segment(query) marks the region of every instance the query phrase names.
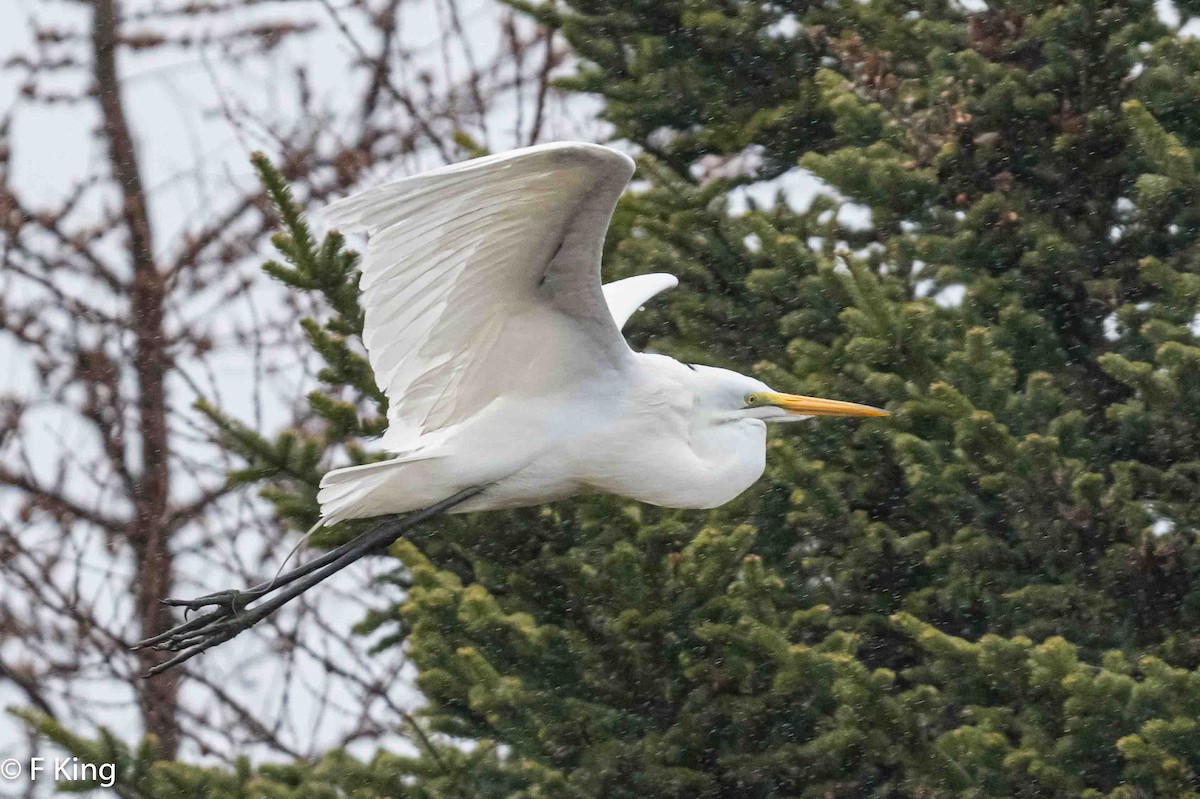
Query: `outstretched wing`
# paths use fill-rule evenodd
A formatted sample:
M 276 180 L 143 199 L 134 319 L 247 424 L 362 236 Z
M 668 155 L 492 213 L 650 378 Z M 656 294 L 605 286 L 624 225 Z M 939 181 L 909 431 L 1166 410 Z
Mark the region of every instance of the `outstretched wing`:
M 618 198 L 633 173 L 633 161 L 617 151 L 591 144 L 555 143 L 485 157 L 419 175 L 334 203 L 325 211 L 329 224 L 366 230 L 370 239 L 363 261 L 361 285 L 365 317 L 364 340 L 377 383 L 389 400 L 389 430 L 382 444 L 392 452 L 411 447 L 419 437 L 467 420 L 501 395 L 561 389 L 560 383 L 605 369 L 621 369 L 630 352 L 607 306 L 600 282 L 600 258 L 605 234 Z

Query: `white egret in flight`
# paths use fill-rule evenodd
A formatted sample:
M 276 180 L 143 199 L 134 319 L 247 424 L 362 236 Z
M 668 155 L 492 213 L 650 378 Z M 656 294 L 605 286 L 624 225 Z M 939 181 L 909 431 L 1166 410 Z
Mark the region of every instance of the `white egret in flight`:
M 379 444 L 393 457 L 374 463 L 332 470 L 320 483 L 321 525 L 357 518 L 409 514 L 378 525 L 340 548 L 257 587 L 168 603 L 194 610 L 212 608 L 171 631 L 141 643 L 180 652 L 165 668 L 232 637 L 320 580 L 399 537 L 404 530 L 433 515 L 534 505 L 597 491 L 674 508 L 712 508 L 731 500 L 757 480 L 764 469 L 767 424 L 825 416 L 886 416 L 882 410 L 859 404 L 780 393 L 751 376 L 631 350 L 620 331 L 631 314 L 651 297 L 678 282 L 671 274 L 648 274 L 601 285 L 600 271 L 603 240 L 618 199 L 634 172 L 633 160 L 618 151 L 592 144 L 554 143 L 467 161 L 376 188 L 335 203 L 325 211 L 329 224 L 367 231 L 369 242 L 362 265 L 363 339 L 376 381 L 389 400 L 388 429 Z M 270 600 L 251 608 L 248 604 L 278 590 Z

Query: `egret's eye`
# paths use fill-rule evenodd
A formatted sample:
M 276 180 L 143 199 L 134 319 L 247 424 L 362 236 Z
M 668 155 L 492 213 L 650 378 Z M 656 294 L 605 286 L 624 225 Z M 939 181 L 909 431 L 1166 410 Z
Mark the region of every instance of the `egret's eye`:
M 745 404 L 748 406 L 754 406 L 760 404 L 762 398 L 757 394 L 752 393 L 745 396 Z

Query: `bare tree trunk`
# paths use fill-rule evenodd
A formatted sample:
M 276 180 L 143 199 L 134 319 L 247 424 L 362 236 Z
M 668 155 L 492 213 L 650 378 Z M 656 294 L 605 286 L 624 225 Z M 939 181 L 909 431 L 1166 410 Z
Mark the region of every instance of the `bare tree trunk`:
M 94 0 L 92 37 L 95 87 L 101 110 L 111 169 L 122 194 L 122 216 L 128 237 L 127 245 L 133 271 L 130 299 L 130 311 L 135 343 L 134 366 L 137 382 L 138 440 L 140 447 L 140 471 L 133 486 L 134 514 L 128 536 L 134 552 L 137 610 L 142 636 L 152 636 L 172 626 L 169 610 L 159 602 L 172 584 L 173 565 L 166 526 L 170 482 L 165 375 L 168 356 L 163 327 L 165 283 L 154 258 L 153 240 L 136 150 L 121 98 L 121 84 L 116 61 L 119 9 L 116 0 Z M 179 742 L 177 705 L 179 685 L 178 674 L 146 682 L 138 697 L 145 732 L 157 735 L 165 757 L 174 758 Z M 163 654 L 150 648 L 138 652 L 143 673 L 163 659 Z

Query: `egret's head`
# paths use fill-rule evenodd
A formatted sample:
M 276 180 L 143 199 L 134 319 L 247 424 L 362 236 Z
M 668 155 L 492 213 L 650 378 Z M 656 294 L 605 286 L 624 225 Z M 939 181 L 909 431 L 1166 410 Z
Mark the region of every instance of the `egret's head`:
M 732 420 L 741 419 L 757 419 L 767 422 L 797 421 L 817 416 L 840 416 L 881 417 L 890 415 L 887 411 L 856 403 L 776 392 L 759 380 L 729 370 L 696 366 L 697 375 L 705 384 L 705 405 L 719 417 Z

